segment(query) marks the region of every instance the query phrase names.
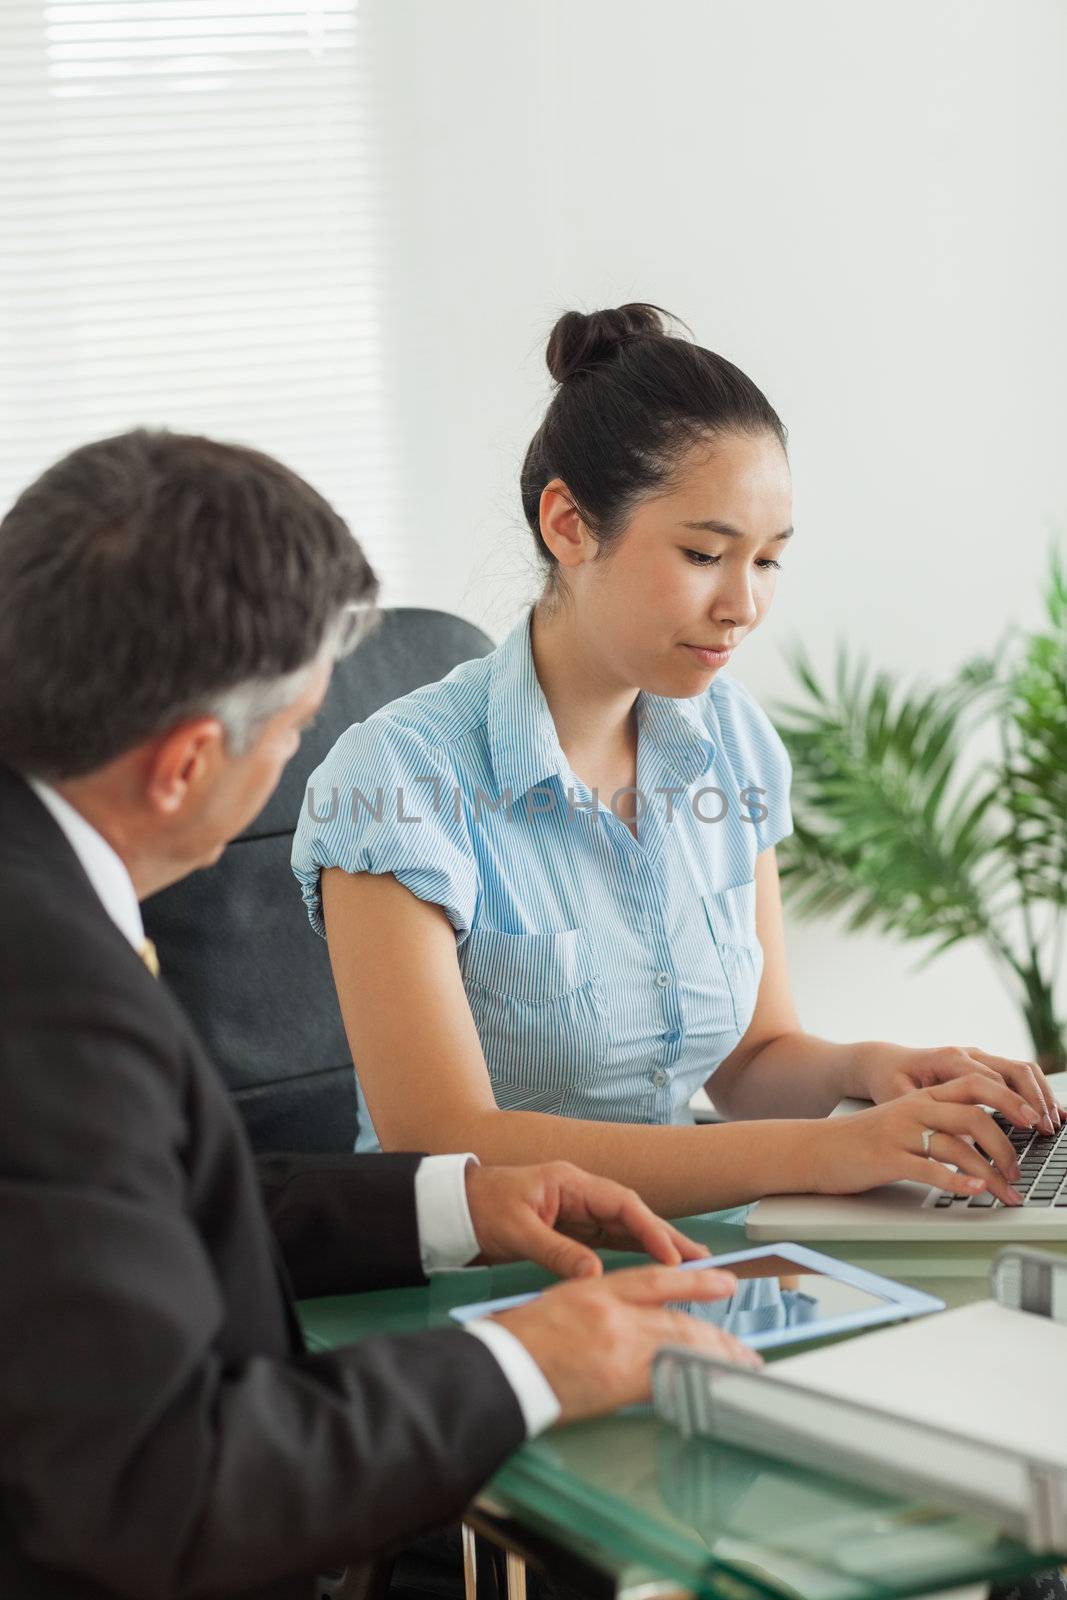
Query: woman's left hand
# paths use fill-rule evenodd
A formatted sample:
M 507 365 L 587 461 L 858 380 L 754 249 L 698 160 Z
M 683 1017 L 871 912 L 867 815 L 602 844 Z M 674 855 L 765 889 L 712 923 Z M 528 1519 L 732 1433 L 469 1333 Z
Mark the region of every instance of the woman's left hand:
M 1051 1134 L 1064 1121 L 1064 1114 L 1040 1067 L 1034 1062 L 996 1056 L 975 1047 L 946 1046 L 927 1048 L 913 1048 L 889 1044 L 880 1044 L 873 1048 L 863 1070 L 866 1092 L 873 1101 L 881 1103 L 922 1088 L 926 1088 L 977 1072 L 1006 1083 L 1032 1106 L 1044 1131 Z

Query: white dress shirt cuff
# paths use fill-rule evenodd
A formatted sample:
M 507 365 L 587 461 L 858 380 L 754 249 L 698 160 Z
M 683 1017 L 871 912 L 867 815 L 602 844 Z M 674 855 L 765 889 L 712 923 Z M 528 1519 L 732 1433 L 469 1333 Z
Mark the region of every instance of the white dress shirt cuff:
M 464 1324 L 464 1330 L 482 1340 L 496 1358 L 516 1396 L 526 1424 L 527 1437 L 532 1438 L 551 1426 L 560 1415 L 561 1407 L 556 1395 L 537 1363 L 521 1342 L 501 1324 L 485 1318 L 478 1318 Z
M 429 1156 L 422 1159 L 415 1175 L 415 1198 L 421 1262 L 424 1273 L 463 1266 L 479 1253 L 479 1244 L 474 1229 L 466 1196 L 465 1173 L 468 1163 L 479 1164 L 476 1156 L 468 1153 L 459 1155 Z

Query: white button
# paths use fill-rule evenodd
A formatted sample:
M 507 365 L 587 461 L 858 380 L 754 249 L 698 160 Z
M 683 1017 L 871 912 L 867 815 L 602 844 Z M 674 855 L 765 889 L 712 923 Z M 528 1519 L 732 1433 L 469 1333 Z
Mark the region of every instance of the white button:
M 640 858 L 636 855 L 631 855 L 629 858 L 630 871 L 636 872 L 640 870 L 641 863 Z
M 658 987 L 665 988 L 670 987 L 673 981 L 671 974 L 662 970 L 656 976 L 655 981 Z
M 668 1081 L 668 1076 L 667 1072 L 661 1069 L 657 1069 L 650 1074 L 650 1081 L 655 1087 L 660 1088 L 666 1085 Z

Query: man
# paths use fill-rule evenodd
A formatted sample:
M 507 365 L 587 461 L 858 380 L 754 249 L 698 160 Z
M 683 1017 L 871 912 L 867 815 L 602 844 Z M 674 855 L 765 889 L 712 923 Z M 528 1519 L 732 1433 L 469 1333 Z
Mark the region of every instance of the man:
M 314 1572 L 378 1552 L 453 1517 L 523 1438 L 556 1419 L 585 1416 L 646 1394 L 651 1352 L 669 1339 L 748 1356 L 723 1335 L 665 1307 L 668 1301 L 715 1298 L 734 1287 L 729 1274 L 680 1274 L 669 1266 L 596 1278 L 600 1263 L 567 1229 L 607 1242 L 637 1241 L 669 1264 L 701 1252 L 617 1186 L 566 1167 L 485 1169 L 462 1157 L 270 1157 L 258 1175 L 235 1112 L 183 1013 L 149 968 L 138 901 L 217 856 L 263 806 L 375 598 L 376 581 L 345 524 L 309 486 L 268 456 L 195 438 L 139 431 L 76 450 L 25 490 L 0 527 L 0 1592 L 5 1596 L 309 1596 Z M 476 1327 L 373 1340 L 323 1356 L 303 1349 L 288 1282 L 304 1293 L 421 1281 L 425 1264 L 461 1264 L 477 1252 L 490 1261 L 527 1254 L 584 1279 Z

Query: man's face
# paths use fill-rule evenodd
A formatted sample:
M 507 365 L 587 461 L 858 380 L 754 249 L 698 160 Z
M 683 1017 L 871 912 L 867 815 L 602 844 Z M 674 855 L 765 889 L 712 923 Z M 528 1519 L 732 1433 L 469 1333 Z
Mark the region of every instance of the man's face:
M 167 832 L 167 854 L 175 870 L 174 878 L 217 861 L 229 841 L 241 833 L 261 811 L 277 785 L 285 765 L 297 751 L 303 730 L 312 722 L 327 692 L 333 665 L 332 659 L 324 659 L 317 665 L 302 695 L 266 722 L 254 744 L 243 756 L 232 756 L 221 740 L 206 763 L 200 780 L 191 786 L 186 800 Z

